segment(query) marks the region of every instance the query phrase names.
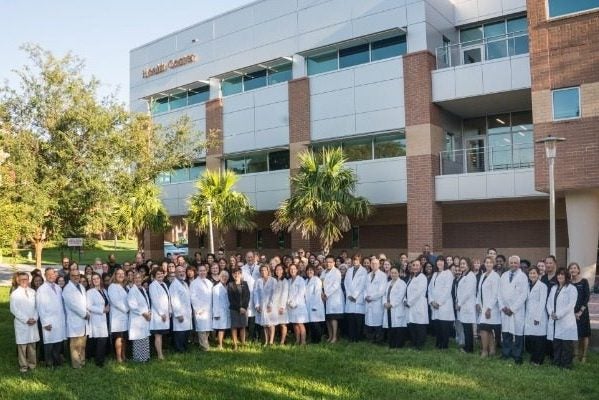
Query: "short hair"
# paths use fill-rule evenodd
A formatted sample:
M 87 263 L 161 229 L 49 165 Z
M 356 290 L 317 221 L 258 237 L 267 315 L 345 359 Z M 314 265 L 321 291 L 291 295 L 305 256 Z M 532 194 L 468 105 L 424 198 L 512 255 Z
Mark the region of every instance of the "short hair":
M 532 271 L 536 271 L 536 273 L 540 275 L 540 273 L 539 269 L 536 265 L 534 266 L 530 266 L 528 269 L 529 274 Z
M 525 264 L 528 269 L 531 265 L 531 262 L 530 261 L 525 259 L 521 259 L 520 262 L 521 264 Z
M 501 254 L 498 254 L 496 257 L 496 259 L 501 259 L 505 262 L 506 260 L 505 256 Z
M 497 252 L 496 248 L 491 247 L 487 249 L 487 254 L 492 250 L 496 252 L 497 254 Z
M 519 256 L 517 255 L 513 255 L 509 257 L 510 262 L 512 260 L 516 260 L 520 265 L 521 260 Z
M 154 266 L 150 274 L 153 279 L 155 279 L 157 273 L 159 272 L 163 272 L 162 268 L 158 266 Z
M 325 260 L 329 260 L 330 259 L 334 261 L 335 261 L 335 257 L 334 256 L 329 254 L 329 256 L 328 254 L 325 258 Z
M 229 274 L 226 270 L 222 270 L 219 274 L 219 277 L 226 276 L 228 278 L 229 278 Z
M 549 255 L 543 260 L 552 259 L 554 263 L 557 263 L 557 260 L 555 256 L 553 255 Z
M 45 267 L 44 273 L 47 277 L 47 275 L 50 271 L 54 271 L 56 270 L 52 267 L 47 267 L 46 269 Z
M 398 267 L 394 265 L 392 265 L 389 271 L 390 272 L 393 270 L 395 270 L 399 273 L 400 272 Z
M 566 284 L 569 284 L 570 282 L 570 275 L 568 271 L 565 267 L 561 267 L 559 268 L 558 268 L 555 275 L 556 277 L 561 274 L 562 275 L 564 275 Z

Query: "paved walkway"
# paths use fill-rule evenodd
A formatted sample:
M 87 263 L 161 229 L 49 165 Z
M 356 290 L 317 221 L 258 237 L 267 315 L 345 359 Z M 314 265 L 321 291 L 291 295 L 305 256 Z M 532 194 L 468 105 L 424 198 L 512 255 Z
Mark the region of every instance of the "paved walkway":
M 29 272 L 33 270 L 36 266 L 18 264 L 16 265 L 0 264 L 0 286 L 10 286 L 12 278 L 13 273 L 19 271 L 24 271 Z

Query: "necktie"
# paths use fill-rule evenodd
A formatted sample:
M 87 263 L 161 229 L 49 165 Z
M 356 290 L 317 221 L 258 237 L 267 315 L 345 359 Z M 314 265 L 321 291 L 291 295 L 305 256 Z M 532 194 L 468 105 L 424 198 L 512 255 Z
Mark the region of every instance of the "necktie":
M 371 283 L 374 281 L 375 277 L 375 273 L 373 272 L 372 272 Z
M 509 280 L 510 284 L 512 282 L 514 274 L 514 271 L 510 271 Z
M 55 284 L 53 283 L 50 284 L 50 285 L 52 289 L 55 294 L 57 293 L 56 290 Z
M 352 279 L 354 278 L 358 270 L 358 267 L 354 267 L 353 272 Z
M 76 284 L 77 289 L 79 290 L 81 294 L 83 294 L 80 284 Z

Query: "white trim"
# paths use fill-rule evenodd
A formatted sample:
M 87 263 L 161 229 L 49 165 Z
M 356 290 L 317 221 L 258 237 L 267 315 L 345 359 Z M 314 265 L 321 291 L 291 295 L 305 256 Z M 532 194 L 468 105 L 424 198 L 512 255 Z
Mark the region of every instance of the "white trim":
M 582 114 L 581 93 L 580 86 L 573 86 L 571 87 L 567 87 L 555 89 L 551 89 L 551 94 L 552 116 L 552 121 L 556 122 L 559 121 L 563 121 L 574 120 L 582 118 Z M 579 114 L 578 116 L 562 118 L 555 118 L 554 97 L 554 93 L 561 91 L 571 90 L 572 89 L 577 89 L 578 93 L 578 104 Z
M 581 15 L 584 14 L 591 13 L 599 11 L 599 6 L 588 9 L 583 10 L 555 16 L 550 16 L 549 3 L 550 0 L 546 0 L 545 5 L 547 21 L 552 21 L 559 20 L 564 18 L 568 18 Z

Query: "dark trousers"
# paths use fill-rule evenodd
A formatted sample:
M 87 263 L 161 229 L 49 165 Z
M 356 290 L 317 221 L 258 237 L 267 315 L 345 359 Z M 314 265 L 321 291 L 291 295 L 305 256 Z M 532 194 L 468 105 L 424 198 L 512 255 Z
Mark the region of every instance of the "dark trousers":
M 403 327 L 396 327 L 394 328 L 389 328 L 385 331 L 387 331 L 387 337 L 390 348 L 400 348 L 404 347 L 407 334 L 407 328 Z
M 260 337 L 262 330 L 260 325 L 256 324 L 255 319 L 255 317 L 248 317 L 248 340 L 258 341 L 259 342 L 261 340 Z
M 409 323 L 408 328 L 410 336 L 410 340 L 413 346 L 418 350 L 423 349 L 426 339 L 427 324 L 421 324 Z
M 321 342 L 322 334 L 322 327 L 321 322 L 311 322 L 307 324 L 308 326 L 310 337 L 310 342 L 313 343 L 319 343 Z
M 362 339 L 363 332 L 364 328 L 364 314 L 350 313 L 351 314 L 346 314 L 346 316 L 348 327 L 348 336 L 350 341 L 356 342 Z
M 502 337 L 501 326 L 502 325 L 498 324 L 493 327 L 493 331 L 495 338 L 496 344 L 496 348 L 499 349 L 501 348 L 502 344 L 501 345 Z
M 472 353 L 474 349 L 474 341 L 473 324 L 471 323 L 462 323 L 464 334 L 464 342 L 465 340 L 464 351 L 465 351 L 469 353 Z
M 436 347 L 440 349 L 448 349 L 449 339 L 451 334 L 451 330 L 453 325 L 453 321 L 434 320 L 434 324 L 435 326 L 433 330 L 435 332 L 436 340 Z
M 562 368 L 572 368 L 573 355 L 574 351 L 574 341 L 558 339 L 553 339 L 553 360 L 554 364 Z
M 517 363 L 522 363 L 522 357 L 524 341 L 524 336 L 518 335 L 514 335 L 510 333 L 506 332 L 502 332 L 502 357 L 507 358 L 513 357 Z
M 100 367 L 104 366 L 106 356 L 108 347 L 109 339 L 108 337 L 104 337 L 100 338 L 94 338 L 94 352 L 93 357 L 94 355 L 95 364 Z
M 62 358 L 61 354 L 63 347 L 63 341 L 60 342 L 47 344 L 46 342 L 44 345 L 44 355 L 45 361 L 47 366 L 51 367 L 56 366 L 60 366 L 62 363 Z
M 545 354 L 545 348 L 546 336 L 534 336 L 530 335 L 526 336 L 527 342 L 527 347 L 528 345 L 527 351 L 531 354 L 530 361 L 532 363 L 538 364 L 542 364 L 544 360 Z
M 173 339 L 174 347 L 176 352 L 182 352 L 186 351 L 187 347 L 188 339 L 189 335 L 189 331 L 173 331 Z
M 375 326 L 377 327 L 369 326 L 365 326 L 365 328 L 366 338 L 370 341 L 374 342 L 375 343 L 379 343 L 383 341 L 383 330 L 382 326 Z

